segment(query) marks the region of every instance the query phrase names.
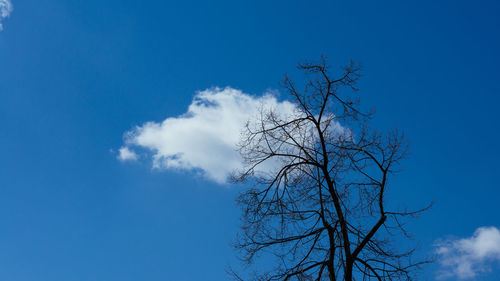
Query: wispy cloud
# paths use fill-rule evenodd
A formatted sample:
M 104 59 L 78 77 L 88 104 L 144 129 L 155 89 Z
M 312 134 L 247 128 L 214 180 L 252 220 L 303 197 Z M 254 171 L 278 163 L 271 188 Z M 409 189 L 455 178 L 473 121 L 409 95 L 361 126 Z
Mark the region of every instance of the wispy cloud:
M 10 0 L 0 0 L 0 31 L 3 30 L 2 20 L 8 17 L 10 17 L 9 16 L 13 10 L 13 6 Z
M 120 161 L 134 161 L 138 159 L 138 155 L 127 147 L 123 147 L 119 149 L 119 153 L 117 157 Z
M 243 161 L 237 150 L 237 144 L 240 139 L 241 133 L 247 121 L 257 116 L 262 108 L 272 108 L 281 114 L 292 114 L 296 109 L 295 105 L 287 101 L 278 101 L 275 96 L 268 94 L 261 96 L 254 96 L 246 94 L 241 91 L 229 87 L 224 89 L 218 88 L 209 89 L 197 93 L 194 98 L 186 113 L 178 117 L 170 117 L 161 122 L 148 122 L 131 130 L 125 134 L 125 144 L 120 150 L 119 158 L 127 158 L 127 155 L 135 155 L 134 148 L 144 148 L 153 152 L 153 167 L 161 169 L 182 169 L 200 172 L 206 177 L 219 183 L 224 183 L 232 172 L 243 167 Z
M 458 239 L 449 239 L 438 243 L 436 252 L 439 258 L 439 262 L 442 267 L 438 277 L 443 278 L 450 278 L 455 277 L 461 279 L 468 279 L 476 277 L 480 273 L 491 271 L 491 263 L 500 261 L 500 232 L 498 228 L 494 227 L 479 227 L 470 238 Z

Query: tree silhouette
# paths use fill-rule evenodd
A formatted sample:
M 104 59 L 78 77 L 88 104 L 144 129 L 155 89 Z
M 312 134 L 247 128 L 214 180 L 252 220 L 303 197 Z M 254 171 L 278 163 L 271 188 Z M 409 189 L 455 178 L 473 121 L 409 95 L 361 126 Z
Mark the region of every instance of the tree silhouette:
M 414 249 L 398 251 L 395 244 L 402 237 L 408 237 L 405 227 L 408 218 L 414 217 L 427 208 L 416 211 L 393 211 L 386 208 L 386 196 L 390 181 L 406 154 L 408 145 L 402 133 L 397 130 L 386 133 L 371 129 L 368 124 L 374 112 L 364 113 L 360 108 L 359 99 L 355 96 L 360 67 L 353 63 L 341 68 L 341 74 L 335 79 L 323 57 L 319 63 L 299 64 L 298 68 L 306 73 L 308 78 L 305 86 L 300 91 L 289 77 L 285 77 L 283 85 L 293 100 L 296 109 L 293 114 L 286 116 L 272 108 L 262 108 L 259 116 L 247 123 L 240 145 L 240 152 L 246 162 L 246 168 L 232 175 L 235 182 L 249 181 L 253 187 L 246 190 L 238 197 L 237 202 L 242 208 L 242 230 L 237 240 L 236 247 L 241 250 L 243 260 L 251 264 L 261 252 L 272 253 L 275 260 L 271 269 L 255 273 L 253 280 L 411 280 L 414 272 L 426 261 L 413 262 L 412 257 Z M 243 280 L 239 275 L 232 271 L 234 279 Z

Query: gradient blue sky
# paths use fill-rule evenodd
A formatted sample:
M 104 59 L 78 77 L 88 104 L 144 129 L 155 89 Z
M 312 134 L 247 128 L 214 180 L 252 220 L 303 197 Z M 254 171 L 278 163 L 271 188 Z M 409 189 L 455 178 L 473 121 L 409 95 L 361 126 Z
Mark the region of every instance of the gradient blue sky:
M 269 89 L 276 89 L 285 72 L 293 72 L 297 61 L 327 55 L 333 65 L 345 64 L 351 59 L 364 64 L 360 95 L 364 105 L 378 109 L 374 124 L 382 128 L 401 127 L 411 141 L 411 154 L 394 183 L 393 201 L 419 208 L 434 199 L 435 207 L 410 226 L 415 238 L 421 242 L 421 253 L 432 253 L 435 240 L 452 236 L 469 237 L 480 226 L 500 226 L 499 142 L 500 100 L 500 3 L 496 1 L 151 1 L 112 0 L 101 1 L 13 0 L 14 12 L 2 22 L 5 29 L 0 32 L 0 279 L 10 281 L 35 281 L 226 280 L 225 267 L 236 260 L 230 244 L 238 229 L 238 210 L 233 199 L 242 186 L 222 186 L 190 173 L 152 170 L 150 160 L 124 164 L 116 159 L 116 151 L 123 143 L 123 133 L 147 121 L 158 121 L 184 113 L 196 91 L 215 86 L 231 86 L 253 94 L 260 94 Z M 424 268 L 424 280 L 434 280 L 437 264 Z M 476 280 L 498 280 L 498 261 L 492 271 Z

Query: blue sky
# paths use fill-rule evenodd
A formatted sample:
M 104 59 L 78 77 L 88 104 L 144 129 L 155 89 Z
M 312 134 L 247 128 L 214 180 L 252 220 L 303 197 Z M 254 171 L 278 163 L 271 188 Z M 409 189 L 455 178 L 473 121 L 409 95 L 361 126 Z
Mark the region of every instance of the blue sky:
M 277 89 L 285 71 L 294 75 L 297 61 L 317 59 L 321 53 L 328 56 L 332 65 L 343 65 L 351 59 L 363 63 L 363 76 L 359 86 L 363 104 L 378 109 L 373 125 L 382 128 L 402 127 L 411 143 L 411 152 L 402 172 L 393 183 L 392 198 L 396 204 L 420 207 L 434 199 L 435 207 L 410 226 L 421 246 L 421 253 L 433 253 L 437 239 L 467 239 L 481 226 L 500 227 L 498 167 L 499 148 L 500 92 L 500 4 L 496 1 L 261 1 L 109 1 L 11 0 L 14 8 L 9 17 L 1 17 L 0 58 L 0 279 L 12 281 L 149 280 L 226 280 L 225 265 L 235 262 L 235 253 L 229 245 L 239 228 L 238 211 L 233 199 L 242 187 L 218 183 L 198 173 L 177 169 L 152 169 L 152 159 L 143 156 L 137 161 L 118 161 L 117 155 L 124 142 L 124 133 L 149 121 L 158 122 L 185 113 L 197 91 L 228 86 L 256 96 Z M 491 260 L 491 272 L 480 274 L 475 280 L 496 280 L 500 272 L 499 260 Z M 440 266 L 436 264 L 424 269 L 424 280 L 434 280 Z

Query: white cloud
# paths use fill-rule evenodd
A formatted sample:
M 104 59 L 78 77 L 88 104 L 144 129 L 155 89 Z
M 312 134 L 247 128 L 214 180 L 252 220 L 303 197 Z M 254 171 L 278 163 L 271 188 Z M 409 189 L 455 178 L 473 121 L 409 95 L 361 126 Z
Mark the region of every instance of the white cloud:
M 445 278 L 455 277 L 462 279 L 474 278 L 477 274 L 491 270 L 490 266 L 492 262 L 496 262 L 500 261 L 500 231 L 495 227 L 479 227 L 474 233 L 472 237 L 460 239 L 443 241 L 438 243 L 436 252 L 438 256 L 438 260 L 442 267 L 438 277 Z
M 2 20 L 8 17 L 10 17 L 9 16 L 13 10 L 13 6 L 10 1 L 11 0 L 0 0 L 0 31 L 3 30 Z
M 117 157 L 119 160 L 124 161 L 134 161 L 138 159 L 138 155 L 127 147 L 123 147 L 119 149 L 119 153 Z
M 237 150 L 237 146 L 244 126 L 247 121 L 256 117 L 262 108 L 267 109 L 272 109 L 284 116 L 295 113 L 296 109 L 295 105 L 287 101 L 280 102 L 271 93 L 259 97 L 246 94 L 233 88 L 228 87 L 223 89 L 219 88 L 208 89 L 197 93 L 194 98 L 186 113 L 178 117 L 170 117 L 160 123 L 154 122 L 148 122 L 130 131 L 125 134 L 125 146 L 121 148 L 131 152 L 131 147 L 145 148 L 153 152 L 153 167 L 163 169 L 179 169 L 200 171 L 204 176 L 219 183 L 224 183 L 232 171 L 243 168 L 243 161 Z

